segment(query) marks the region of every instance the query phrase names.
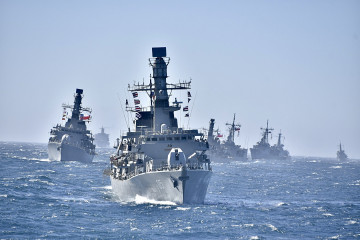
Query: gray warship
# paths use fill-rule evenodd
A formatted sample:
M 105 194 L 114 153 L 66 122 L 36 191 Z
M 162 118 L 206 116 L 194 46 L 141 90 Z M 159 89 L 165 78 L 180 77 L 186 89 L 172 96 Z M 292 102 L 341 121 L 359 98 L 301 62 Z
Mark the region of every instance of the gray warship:
M 112 189 L 121 201 L 134 201 L 138 196 L 157 201 L 170 201 L 177 204 L 190 203 L 204 203 L 205 197 L 212 172 L 210 159 L 206 155 L 209 145 L 203 134 L 193 129 L 185 129 L 178 127 L 177 120 L 174 116 L 174 112 L 181 109 L 180 103 L 175 99 L 173 105 L 169 105 L 169 93 L 175 90 L 185 90 L 190 89 L 190 82 L 185 81 L 173 84 L 167 83 L 167 67 L 171 58 L 166 57 L 166 48 L 152 48 L 152 57 L 149 61 L 153 71 L 149 84 L 135 84 L 127 89 L 137 98 L 138 92 L 146 92 L 150 102 L 150 106 L 144 108 L 139 106 L 127 107 L 127 110 L 135 114 L 135 130 L 129 131 L 119 139 L 116 153 L 110 157 L 111 168 L 110 175 Z
M 50 130 L 51 137 L 49 138 L 48 149 L 49 160 L 58 161 L 69 161 L 92 162 L 95 152 L 95 146 L 93 143 L 93 138 L 91 132 L 86 127 L 86 122 L 90 121 L 90 116 L 84 115 L 84 112 L 91 112 L 90 108 L 83 108 L 81 104 L 83 96 L 83 89 L 76 89 L 74 105 L 63 104 L 64 111 L 62 120 L 67 120 L 64 126 L 58 124 Z M 72 111 L 71 117 L 67 118 L 66 108 L 70 108 Z
M 340 141 L 339 150 L 337 152 L 337 160 L 344 161 L 348 159 L 348 157 L 344 150 L 343 151 L 341 143 Z
M 234 140 L 236 132 L 240 131 L 241 124 L 235 124 L 235 113 L 232 123 L 225 123 L 228 127 L 229 134 L 226 141 L 221 142 L 219 138 L 219 134 L 215 136 L 214 133 L 214 127 L 215 119 L 211 119 L 210 121 L 208 135 L 208 140 L 210 147 L 210 155 L 219 160 L 233 159 L 234 160 L 247 160 L 247 149 L 243 148 L 239 145 L 236 145 Z
M 104 128 L 105 127 L 101 127 L 101 132 L 94 135 L 94 144 L 95 144 L 97 148 L 108 148 L 110 147 L 109 138 L 109 134 L 105 133 Z
M 281 141 L 282 137 L 281 131 L 280 134 L 279 132 L 278 139 L 277 144 L 276 144 L 272 146 L 269 144 L 269 134 L 271 134 L 274 129 L 273 128 L 269 128 L 268 124 L 268 120 L 267 123 L 266 128 L 261 128 L 262 132 L 263 131 L 261 140 L 255 145 L 250 150 L 252 159 L 278 159 L 283 160 L 288 159 L 290 158 L 289 153 L 288 151 L 284 149 L 284 146 Z

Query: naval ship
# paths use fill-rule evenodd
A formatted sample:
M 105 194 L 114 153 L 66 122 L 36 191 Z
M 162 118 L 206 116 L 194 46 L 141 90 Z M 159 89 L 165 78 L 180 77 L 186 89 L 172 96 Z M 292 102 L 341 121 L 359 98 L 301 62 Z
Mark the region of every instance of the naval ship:
M 105 127 L 101 127 L 101 132 L 94 135 L 94 144 L 95 144 L 97 148 L 108 148 L 110 147 L 109 138 L 109 134 L 105 133 L 104 128 Z
M 337 152 L 337 159 L 341 161 L 344 161 L 348 159 L 348 157 L 344 150 L 343 151 L 341 143 L 340 141 L 339 150 Z
M 252 159 L 282 159 L 280 160 L 288 159 L 290 158 L 288 150 L 284 150 L 284 146 L 281 141 L 282 137 L 281 131 L 278 136 L 278 141 L 276 145 L 270 146 L 269 141 L 269 134 L 271 134 L 274 129 L 273 128 L 269 128 L 268 124 L 268 120 L 267 123 L 266 128 L 261 128 L 262 132 L 263 131 L 261 140 L 255 145 L 251 148 L 250 149 Z
M 67 120 L 64 126 L 58 124 L 50 130 L 51 137 L 49 138 L 48 151 L 49 159 L 55 161 L 69 161 L 92 162 L 95 152 L 95 146 L 93 143 L 93 138 L 91 132 L 86 127 L 86 122 L 90 122 L 90 115 L 84 115 L 84 112 L 91 112 L 90 108 L 83 108 L 81 104 L 83 96 L 83 89 L 76 89 L 74 105 L 63 104 L 64 111 L 62 120 Z M 72 112 L 71 116 L 68 119 L 66 109 L 70 108 Z
M 235 136 L 235 133 L 240 131 L 241 124 L 235 124 L 235 113 L 232 123 L 225 123 L 228 127 L 229 134 L 226 141 L 221 143 L 219 137 L 219 133 L 216 137 L 214 134 L 214 126 L 215 120 L 211 118 L 210 122 L 208 134 L 208 139 L 210 146 L 210 152 L 212 157 L 213 155 L 215 159 L 221 159 L 247 160 L 247 149 L 243 148 L 242 149 L 240 145 L 236 145 L 234 140 Z
M 211 163 L 206 154 L 209 145 L 202 133 L 194 129 L 184 129 L 179 127 L 173 112 L 181 110 L 181 102 L 175 100 L 171 106 L 168 99 L 173 90 L 186 90 L 190 89 L 191 80 L 177 83 L 167 83 L 167 67 L 171 58 L 166 57 L 166 47 L 160 48 L 152 48 L 152 58 L 148 59 L 153 71 L 149 84 L 135 84 L 127 87 L 134 98 L 138 97 L 139 92 L 147 93 L 151 106 L 145 107 L 137 105 L 133 107 L 126 106 L 127 111 L 135 114 L 135 129 L 124 134 L 119 141 L 116 154 L 110 157 L 111 168 L 110 175 L 112 189 L 121 201 L 133 201 L 139 196 L 158 201 L 170 201 L 177 204 L 190 203 L 204 203 L 205 196 L 212 173 Z M 135 104 L 140 104 L 140 99 L 134 99 Z M 185 106 L 182 111 L 187 111 L 189 107 Z

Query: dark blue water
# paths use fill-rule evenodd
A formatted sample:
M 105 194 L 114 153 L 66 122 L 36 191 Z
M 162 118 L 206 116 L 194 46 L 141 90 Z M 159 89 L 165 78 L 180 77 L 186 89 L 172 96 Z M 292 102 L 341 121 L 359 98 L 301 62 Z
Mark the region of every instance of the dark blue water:
M 143 199 L 130 203 L 120 203 L 112 193 L 108 176 L 103 175 L 103 170 L 109 167 L 108 156 L 112 150 L 100 152 L 92 164 L 53 162 L 47 161 L 47 146 L 43 144 L 8 143 L 0 142 L 0 238 L 18 239 L 22 238 L 37 239 L 72 239 L 94 238 L 107 239 L 360 239 L 360 161 L 352 160 L 341 163 L 333 159 L 298 158 L 290 161 L 269 161 L 213 163 L 214 173 L 208 191 L 205 205 L 172 205 Z

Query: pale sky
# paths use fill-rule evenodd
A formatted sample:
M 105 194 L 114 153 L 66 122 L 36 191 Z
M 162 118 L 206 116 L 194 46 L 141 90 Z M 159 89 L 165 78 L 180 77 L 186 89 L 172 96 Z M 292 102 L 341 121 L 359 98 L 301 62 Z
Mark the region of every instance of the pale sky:
M 226 133 L 225 123 L 231 121 L 235 112 L 242 131 L 236 142 L 249 148 L 260 140 L 260 127 L 265 126 L 267 118 L 274 129 L 272 143 L 276 142 L 276 134 L 281 130 L 285 137 L 285 146 L 294 156 L 336 157 L 339 141 L 343 143 L 349 158 L 360 158 L 360 1 L 333 1 L 329 0 L 307 1 L 95 1 L 0 0 L 0 141 L 48 142 L 50 128 L 61 121 L 62 103 L 73 103 L 73 95 L 76 88 L 84 88 L 83 106 L 93 108 L 93 120 L 89 126 L 93 133 L 99 132 L 101 126 L 105 126 L 113 143 L 126 126 L 118 98 L 124 103 L 126 98 L 133 100 L 126 91 L 128 83 L 148 81 L 151 70 L 148 63 L 152 47 L 167 47 L 167 53 L 171 60 L 168 69 L 168 83 L 192 79 L 192 91 L 193 99 L 189 106 L 191 113 L 190 128 L 207 128 L 210 118 L 216 118 L 216 127 Z M 177 115 L 181 125 L 188 126 L 182 112 Z M 181 100 L 185 100 L 186 91 L 175 95 Z M 145 103 L 145 95 L 141 99 Z

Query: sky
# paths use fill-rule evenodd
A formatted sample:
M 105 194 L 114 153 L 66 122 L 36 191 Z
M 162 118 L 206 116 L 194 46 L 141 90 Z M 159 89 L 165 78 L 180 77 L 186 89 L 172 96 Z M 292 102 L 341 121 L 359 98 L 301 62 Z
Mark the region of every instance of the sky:
M 289 1 L 139 1 L 94 1 L 0 0 L 0 141 L 14 141 L 47 143 L 51 127 L 61 122 L 62 103 L 72 103 L 76 88 L 84 89 L 83 106 L 92 108 L 92 121 L 88 128 L 97 134 L 103 125 L 112 143 L 127 129 L 122 108 L 126 99 L 132 100 L 126 86 L 135 82 L 148 82 L 152 70 L 148 63 L 152 47 L 166 47 L 170 63 L 168 67 L 168 82 L 191 81 L 193 98 L 189 105 L 191 118 L 186 120 L 182 111 L 176 114 L 181 126 L 200 129 L 207 128 L 211 118 L 215 118 L 215 128 L 227 135 L 225 123 L 231 122 L 235 112 L 237 123 L 242 125 L 240 134 L 235 141 L 245 147 L 252 147 L 261 137 L 260 127 L 265 127 L 267 119 L 274 130 L 271 143 L 275 143 L 279 131 L 283 132 L 285 148 L 294 156 L 335 157 L 340 140 L 350 158 L 360 159 L 360 1 L 345 0 Z M 186 92 L 173 92 L 171 101 L 175 97 L 186 102 Z M 146 96 L 139 96 L 145 107 Z

